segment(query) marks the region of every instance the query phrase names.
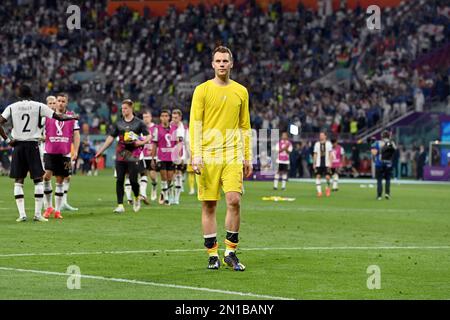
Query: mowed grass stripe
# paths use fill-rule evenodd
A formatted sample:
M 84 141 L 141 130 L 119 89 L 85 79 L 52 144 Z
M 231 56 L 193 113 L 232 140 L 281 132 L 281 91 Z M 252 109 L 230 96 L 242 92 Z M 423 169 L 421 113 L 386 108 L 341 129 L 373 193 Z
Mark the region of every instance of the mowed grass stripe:
M 356 247 L 348 246 L 335 247 L 280 247 L 242 248 L 238 251 L 314 251 L 318 250 L 328 251 L 365 250 L 411 250 L 450 250 L 450 246 L 354 246 Z M 17 257 L 44 256 L 63 256 L 86 255 L 102 255 L 139 254 L 166 253 L 181 253 L 204 252 L 206 249 L 153 249 L 149 250 L 133 250 L 111 251 L 76 252 L 70 252 L 24 253 L 0 254 L 0 258 Z M 218 251 L 224 251 L 223 249 Z
M 69 277 L 70 276 L 88 279 L 132 284 L 141 285 L 160 287 L 176 289 L 180 289 L 200 291 L 214 293 L 238 296 L 244 296 L 262 299 L 279 300 L 295 300 L 290 298 L 259 294 L 248 292 L 231 291 L 225 290 L 197 287 L 182 285 L 171 284 L 152 282 L 136 280 L 117 278 L 110 278 L 101 276 L 87 275 L 81 274 L 76 276 L 72 274 L 58 272 L 38 270 L 15 268 L 4 267 L 0 267 L 0 271 L 8 271 L 38 274 Z
M 111 171 L 104 171 L 97 177 L 73 176 L 68 202 L 81 210 L 74 213 L 65 212 L 63 221 L 51 220 L 47 223 L 16 223 L 17 211 L 13 195 L 13 182 L 9 179 L 0 177 L 0 265 L 10 268 L 65 272 L 68 265 L 78 265 L 86 274 L 113 278 L 219 289 L 301 299 L 448 299 L 450 271 L 449 252 L 450 240 L 450 186 L 406 185 L 392 185 L 392 200 L 375 201 L 375 189 L 361 188 L 357 185 L 342 184 L 339 192 L 332 194 L 330 198 L 316 198 L 314 183 L 288 183 L 287 191 L 273 191 L 271 182 L 245 182 L 246 193 L 243 197 L 239 257 L 248 269 L 244 272 L 210 272 L 206 271 L 207 255 L 204 250 L 201 226 L 201 205 L 195 196 L 182 195 L 180 206 L 164 207 L 154 204 L 135 214 L 127 204 L 124 216 L 111 213 L 115 206 L 115 182 Z M 57 297 L 63 299 L 252 299 L 247 296 L 236 296 L 106 281 L 84 280 L 83 290 L 67 290 L 65 277 L 12 271 L 0 271 L 1 298 L 32 299 L 44 297 Z M 382 271 L 382 291 L 367 290 L 368 265 L 379 265 Z M 217 211 L 218 239 L 222 255 L 225 231 L 224 224 L 226 207 L 223 196 Z M 28 178 L 25 184 L 26 210 L 31 221 L 34 211 L 33 184 Z M 295 202 L 274 202 L 262 201 L 262 196 L 283 196 L 296 198 Z

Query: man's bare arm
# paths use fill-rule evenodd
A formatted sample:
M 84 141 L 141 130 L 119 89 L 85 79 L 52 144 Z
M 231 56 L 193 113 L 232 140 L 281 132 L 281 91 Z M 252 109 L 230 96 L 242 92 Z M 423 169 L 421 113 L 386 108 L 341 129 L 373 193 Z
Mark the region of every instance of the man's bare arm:
M 108 136 L 106 139 L 106 140 L 95 156 L 96 158 L 100 157 L 105 150 L 113 143 L 114 139 L 114 137 L 112 136 Z
M 74 162 L 78 157 L 78 153 L 80 145 L 80 140 L 81 140 L 80 136 L 80 132 L 79 130 L 75 130 L 74 132 L 73 139 L 74 149 L 74 153 L 72 159 Z
M 9 139 L 8 138 L 5 131 L 4 130 L 3 126 L 2 126 L 6 121 L 1 115 L 0 117 L 0 133 L 1 137 L 5 140 Z
M 54 113 L 53 114 L 53 118 L 59 121 L 65 121 L 74 120 L 78 120 L 80 116 L 76 115 L 58 114 L 56 112 Z

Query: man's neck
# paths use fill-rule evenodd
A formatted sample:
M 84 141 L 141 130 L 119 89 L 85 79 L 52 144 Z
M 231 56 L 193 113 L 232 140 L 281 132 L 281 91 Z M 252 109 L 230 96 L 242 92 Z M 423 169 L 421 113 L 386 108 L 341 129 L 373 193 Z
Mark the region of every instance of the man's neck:
M 213 78 L 214 83 L 215 83 L 220 86 L 226 86 L 226 85 L 230 84 L 230 78 L 228 76 L 224 77 L 215 76 L 214 80 Z
M 134 116 L 135 115 L 132 115 L 124 117 L 124 120 L 127 122 L 129 122 L 133 120 Z

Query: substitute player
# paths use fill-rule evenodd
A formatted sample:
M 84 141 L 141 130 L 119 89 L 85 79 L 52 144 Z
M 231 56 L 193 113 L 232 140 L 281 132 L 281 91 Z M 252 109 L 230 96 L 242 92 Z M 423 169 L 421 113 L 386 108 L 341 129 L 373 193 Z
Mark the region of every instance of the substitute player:
M 173 158 L 174 151 L 178 141 L 177 137 L 178 127 L 170 124 L 170 119 L 171 115 L 169 110 L 165 109 L 160 112 L 160 124 L 156 126 L 153 138 L 154 147 L 152 151 L 152 157 L 153 159 L 151 163 L 153 169 L 157 168 L 160 173 L 161 181 L 161 191 L 159 203 L 161 204 L 170 205 L 169 196 L 172 185 L 173 175 L 175 167 L 174 165 Z M 158 159 L 157 164 L 155 159 Z
M 128 174 L 131 183 L 134 196 L 133 203 L 133 210 L 137 213 L 140 209 L 139 186 L 138 178 L 139 170 L 139 158 L 143 146 L 150 141 L 150 136 L 145 123 L 134 115 L 133 110 L 133 100 L 127 99 L 122 102 L 121 110 L 122 112 L 122 118 L 117 121 L 103 145 L 97 152 L 96 159 L 113 143 L 115 138 L 119 137 L 116 149 L 116 193 L 118 207 L 112 212 L 119 213 L 126 212 L 123 204 L 125 175 Z M 142 135 L 142 140 L 138 137 Z
M 186 127 L 185 139 L 186 137 L 185 144 L 186 156 L 187 166 L 186 170 L 188 177 L 189 195 L 195 195 L 195 173 L 192 167 L 191 160 L 190 162 L 191 157 L 190 136 L 189 131 L 189 127 Z
M 45 121 L 46 117 L 41 117 L 41 122 L 40 126 L 42 130 L 41 140 L 40 141 L 39 146 L 41 154 L 41 159 L 44 164 L 45 144 Z M 48 96 L 46 99 L 47 106 L 49 106 L 52 110 L 56 111 L 57 100 L 55 96 Z
M 156 170 L 152 169 L 151 165 L 152 157 L 152 150 L 154 146 L 152 142 L 152 139 L 155 133 L 156 125 L 152 120 L 152 112 L 146 109 L 143 113 L 143 120 L 146 125 L 149 132 L 151 138 L 150 142 L 144 145 L 143 152 L 143 158 L 145 165 L 145 173 L 143 176 L 141 173 L 140 192 L 143 199 L 147 199 L 147 191 L 148 175 L 151 180 L 151 201 L 155 201 L 157 198 L 157 174 Z
M 41 123 L 41 117 L 51 118 L 61 121 L 67 121 L 79 119 L 74 115 L 58 115 L 46 105 L 35 101 L 30 100 L 32 96 L 31 90 L 27 85 L 22 85 L 19 90 L 19 97 L 23 99 L 6 107 L 0 118 L 0 135 L 14 148 L 12 156 L 12 161 L 10 173 L 10 177 L 15 179 L 14 194 L 20 217 L 15 221 L 20 222 L 27 221 L 25 209 L 23 185 L 26 176 L 30 171 L 30 178 L 34 180 L 35 210 L 34 221 L 46 222 L 48 220 L 42 217 L 41 212 L 43 203 L 44 191 L 43 179 L 44 171 L 40 157 L 39 146 L 39 140 L 42 134 Z M 12 139 L 7 136 L 2 126 L 9 119 L 11 119 L 12 129 Z
M 224 191 L 227 207 L 225 222 L 226 234 L 226 248 L 223 263 L 237 271 L 244 271 L 245 267 L 236 256 L 236 250 L 239 241 L 238 237 L 240 225 L 240 209 L 243 181 L 243 174 L 248 177 L 252 174 L 251 133 L 249 109 L 249 97 L 247 89 L 238 83 L 230 79 L 230 73 L 233 66 L 233 57 L 231 52 L 227 47 L 219 46 L 212 53 L 212 67 L 215 72 L 215 77 L 197 86 L 193 94 L 189 124 L 192 159 L 192 165 L 197 174 L 198 198 L 202 203 L 202 223 L 205 246 L 209 255 L 208 269 L 219 269 L 220 265 L 218 251 L 216 217 L 217 202 L 220 198 L 220 187 Z
M 64 203 L 64 180 L 71 175 L 71 162 L 77 158 L 77 153 L 80 143 L 80 128 L 77 120 L 63 122 L 52 119 L 46 119 L 45 124 L 45 146 L 44 163 L 46 172 L 44 178 L 45 183 L 44 190 L 48 192 L 48 183 L 51 187 L 51 179 L 54 174 L 56 180 L 55 193 L 55 208 L 47 207 L 43 217 L 49 219 L 53 212 L 56 219 L 62 219 L 61 211 Z M 74 115 L 66 109 L 68 95 L 64 93 L 57 94 L 56 114 L 63 114 Z M 76 152 L 71 156 L 71 148 L 73 142 Z
M 69 171 L 69 175 L 66 177 L 64 177 L 63 186 L 63 196 L 61 208 L 61 211 L 75 211 L 79 210 L 69 205 L 67 200 L 71 177 L 72 171 L 72 162 L 69 163 L 71 167 Z M 44 178 L 44 191 L 46 200 L 43 202 L 49 205 L 45 208 L 49 209 L 52 207 L 51 202 L 47 201 L 50 193 L 50 198 L 52 191 L 51 182 L 49 183 L 51 179 L 51 175 L 47 172 Z M 68 106 L 69 98 L 66 93 L 61 93 L 56 97 L 56 101 L 52 105 L 55 111 L 58 106 L 66 111 Z M 75 133 L 74 143 L 71 145 L 71 150 L 68 156 L 73 161 L 77 160 L 78 154 L 78 150 L 74 144 L 78 140 L 77 146 L 79 147 L 80 144 L 79 131 Z M 45 128 L 45 121 L 44 123 L 44 130 Z
M 52 196 L 53 190 L 51 180 L 46 181 L 44 176 L 44 209 L 53 207 L 52 200 Z M 41 160 L 44 167 L 45 167 L 44 161 L 45 147 L 45 122 L 46 118 L 42 116 L 41 120 L 41 124 L 42 132 L 40 141 L 39 145 L 41 156 Z M 46 99 L 47 105 L 54 111 L 56 111 L 57 101 L 56 96 L 48 96 Z
M 288 132 L 283 132 L 280 140 L 276 147 L 276 151 L 278 152 L 278 156 L 276 161 L 278 165 L 278 170 L 274 177 L 274 190 L 277 190 L 280 176 L 282 180 L 282 190 L 286 190 L 286 184 L 288 176 L 289 166 L 290 161 L 289 156 L 293 149 L 292 143 L 289 141 Z
M 172 125 L 177 128 L 177 134 L 176 132 L 177 142 L 176 147 L 174 151 L 173 158 L 175 167 L 174 176 L 174 180 L 175 188 L 173 198 L 173 204 L 179 205 L 180 197 L 182 191 L 183 181 L 183 175 L 186 170 L 186 156 L 185 143 L 184 145 L 186 131 L 182 122 L 182 111 L 179 109 L 174 109 L 172 112 Z
M 330 185 L 331 173 L 332 151 L 332 146 L 331 142 L 327 140 L 327 134 L 322 131 L 319 135 L 319 141 L 316 142 L 314 146 L 313 163 L 313 167 L 316 178 L 316 182 L 317 196 L 322 197 L 321 177 L 325 176 L 327 185 L 326 190 L 326 196 L 329 197 L 331 193 Z
M 345 152 L 344 148 L 340 145 L 338 143 L 336 138 L 332 138 L 331 141 L 333 147 L 332 150 L 332 157 L 331 172 L 333 181 L 332 182 L 332 191 L 335 192 L 339 190 L 338 184 L 339 180 L 339 175 L 344 162 Z

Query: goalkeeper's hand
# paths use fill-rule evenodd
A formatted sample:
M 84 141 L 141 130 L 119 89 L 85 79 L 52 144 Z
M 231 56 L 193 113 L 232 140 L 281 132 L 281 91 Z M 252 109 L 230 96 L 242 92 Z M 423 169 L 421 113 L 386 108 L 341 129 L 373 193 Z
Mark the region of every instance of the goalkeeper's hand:
M 248 178 L 252 175 L 253 171 L 253 167 L 251 161 L 247 160 L 245 160 L 244 163 L 244 175 L 247 179 Z
M 204 166 L 203 161 L 201 156 L 197 156 L 192 159 L 192 167 L 196 175 L 197 174 L 201 174 L 201 170 L 202 170 Z

